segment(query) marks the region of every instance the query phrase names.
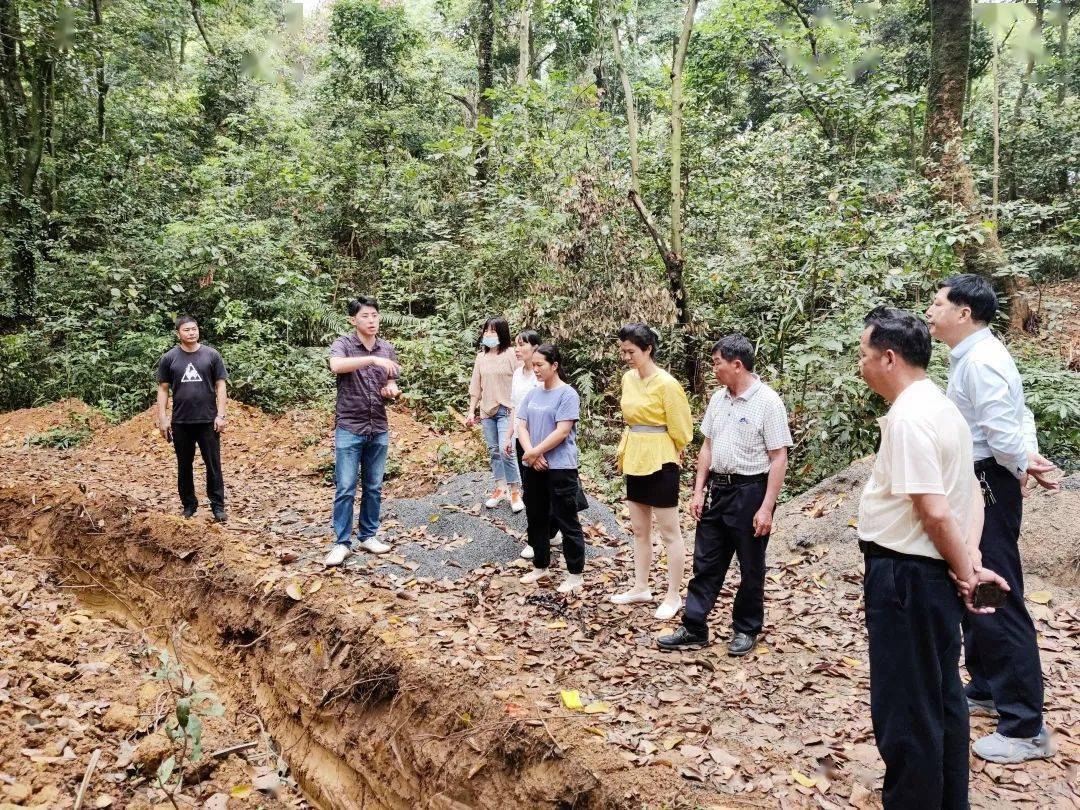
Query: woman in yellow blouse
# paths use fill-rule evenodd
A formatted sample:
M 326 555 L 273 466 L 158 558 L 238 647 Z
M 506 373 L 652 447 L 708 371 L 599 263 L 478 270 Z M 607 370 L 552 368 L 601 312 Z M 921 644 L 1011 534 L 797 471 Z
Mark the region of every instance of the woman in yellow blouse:
M 626 480 L 627 498 L 635 544 L 635 578 L 631 590 L 611 595 L 611 601 L 619 605 L 652 601 L 649 578 L 652 561 L 652 524 L 654 517 L 669 560 L 667 594 L 655 613 L 656 619 L 671 619 L 682 606 L 681 591 L 685 552 L 678 512 L 678 501 L 681 453 L 694 434 L 687 395 L 676 379 L 655 364 L 654 357 L 658 342 L 658 335 L 644 323 L 627 324 L 619 331 L 620 355 L 629 367 L 622 380 L 621 411 L 627 425 L 618 448 L 618 465 Z

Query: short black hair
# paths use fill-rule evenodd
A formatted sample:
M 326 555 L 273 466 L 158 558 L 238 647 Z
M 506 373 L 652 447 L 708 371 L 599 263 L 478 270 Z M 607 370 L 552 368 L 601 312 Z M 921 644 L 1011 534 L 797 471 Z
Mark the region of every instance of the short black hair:
M 379 309 L 378 303 L 376 298 L 369 296 L 360 296 L 350 300 L 347 305 L 347 312 L 350 317 L 354 316 L 359 312 L 361 308 L 366 306 L 375 309 L 378 313 Z
M 651 355 L 654 359 L 659 347 L 659 335 L 645 323 L 629 323 L 620 328 L 618 335 L 618 340 L 630 342 L 643 351 L 649 350 Z
M 540 334 L 536 330 L 527 329 L 522 331 L 517 335 L 517 339 L 523 343 L 531 345 L 535 347 L 541 345 L 542 341 Z
M 983 323 L 991 323 L 998 309 L 998 300 L 989 281 L 981 276 L 970 274 L 958 274 L 947 279 L 940 285 L 948 290 L 946 296 L 949 301 L 958 306 L 966 306 L 970 308 L 973 320 Z
M 563 363 L 559 349 L 553 343 L 545 343 L 536 348 L 536 353 L 544 357 L 549 364 L 557 365 L 556 372 L 560 379 L 565 379 Z
M 189 323 L 194 323 L 198 325 L 196 318 L 188 315 L 181 315 L 175 319 L 175 329 L 178 331 L 183 326 Z
M 732 333 L 722 338 L 715 343 L 712 349 L 711 355 L 719 353 L 724 360 L 729 362 L 738 359 L 749 373 L 754 371 L 756 357 L 753 345 L 747 337 L 739 333 Z
M 500 316 L 486 318 L 481 328 L 477 342 L 481 347 L 484 333 L 490 328 L 494 330 L 499 340 L 498 351 L 500 354 L 510 347 L 511 343 L 509 325 L 506 319 Z
M 891 350 L 911 365 L 926 369 L 931 361 L 932 343 L 928 327 L 922 319 L 908 311 L 889 307 L 879 306 L 869 312 L 864 319 L 865 326 L 872 327 L 868 339 L 869 344 L 880 351 Z

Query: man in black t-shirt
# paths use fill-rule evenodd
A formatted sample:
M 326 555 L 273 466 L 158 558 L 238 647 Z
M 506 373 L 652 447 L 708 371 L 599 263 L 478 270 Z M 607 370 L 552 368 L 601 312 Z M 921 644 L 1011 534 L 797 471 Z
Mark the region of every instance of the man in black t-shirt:
M 195 318 L 182 316 L 175 321 L 179 345 L 168 351 L 159 361 L 156 373 L 158 383 L 157 406 L 159 427 L 164 438 L 173 443 L 178 463 L 177 481 L 184 517 L 191 518 L 199 508 L 193 481 L 193 464 L 196 445 L 200 450 L 206 469 L 206 488 L 215 521 L 223 524 L 227 519 L 224 503 L 224 487 L 221 469 L 219 437 L 225 426 L 227 371 L 219 351 L 199 343 L 199 328 Z M 173 401 L 171 423 L 167 411 L 170 389 Z

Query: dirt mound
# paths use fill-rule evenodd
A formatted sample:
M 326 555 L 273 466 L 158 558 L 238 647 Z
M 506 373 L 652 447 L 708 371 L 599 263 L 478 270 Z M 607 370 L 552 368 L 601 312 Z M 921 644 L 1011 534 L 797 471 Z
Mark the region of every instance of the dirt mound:
M 1048 285 L 1040 290 L 1036 306 L 1042 328 L 1040 335 L 1035 339 L 1056 349 L 1070 370 L 1080 371 L 1080 280 L 1071 280 Z
M 0 413 L 0 447 L 7 448 L 25 446 L 31 439 L 59 429 L 69 428 L 74 431 L 85 432 L 87 437 L 93 432 L 105 426 L 106 420 L 100 412 L 77 399 L 66 399 L 45 406 Z
M 856 528 L 860 492 L 870 473 L 873 457 L 860 460 L 778 508 L 773 538 L 780 540 L 790 549 L 807 548 L 821 544 L 835 548 L 855 558 L 858 554 Z M 1074 473 L 1062 479 L 1062 491 L 1051 494 L 1042 489 L 1034 490 L 1025 503 L 1020 545 L 1026 571 L 1036 574 L 1058 585 L 1067 587 L 1080 586 L 1080 473 Z M 777 554 L 784 554 L 774 546 L 770 548 Z

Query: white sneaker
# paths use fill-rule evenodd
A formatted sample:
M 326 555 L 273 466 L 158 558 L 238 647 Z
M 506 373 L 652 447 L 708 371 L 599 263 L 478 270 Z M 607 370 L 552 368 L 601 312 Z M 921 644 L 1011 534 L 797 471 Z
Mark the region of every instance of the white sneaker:
M 519 582 L 523 584 L 536 584 L 539 580 L 548 578 L 550 574 L 549 569 L 545 568 L 534 568 L 533 570 L 520 577 Z
M 640 590 L 614 594 L 610 595 L 610 601 L 615 604 L 620 605 L 636 603 L 647 603 L 653 600 L 652 593 L 648 590 Z
M 520 492 L 513 492 L 512 490 L 510 497 L 511 512 L 515 513 L 519 513 L 525 509 L 525 506 Z
M 485 507 L 491 509 L 496 507 L 505 500 L 507 500 L 507 498 L 505 490 L 501 488 L 496 488 L 493 492 L 490 498 L 485 501 Z
M 557 592 L 565 594 L 582 590 L 583 586 L 583 575 L 568 574 L 564 580 L 557 588 Z
M 338 566 L 342 564 L 350 552 L 349 546 L 342 543 L 335 543 L 327 555 L 324 560 L 324 566 L 329 567 Z
M 373 554 L 383 554 L 391 550 L 391 546 L 388 544 L 381 541 L 374 537 L 372 537 L 360 543 L 360 547 Z
M 529 560 L 534 558 L 534 550 L 530 545 L 526 544 L 522 550 L 520 554 L 521 558 Z
M 667 599 L 662 602 L 653 615 L 657 620 L 666 621 L 674 617 L 682 607 L 682 601 L 681 596 L 672 601 Z
M 562 535 L 561 531 L 557 531 L 555 535 L 551 538 L 550 543 L 551 546 L 561 546 L 563 541 Z

